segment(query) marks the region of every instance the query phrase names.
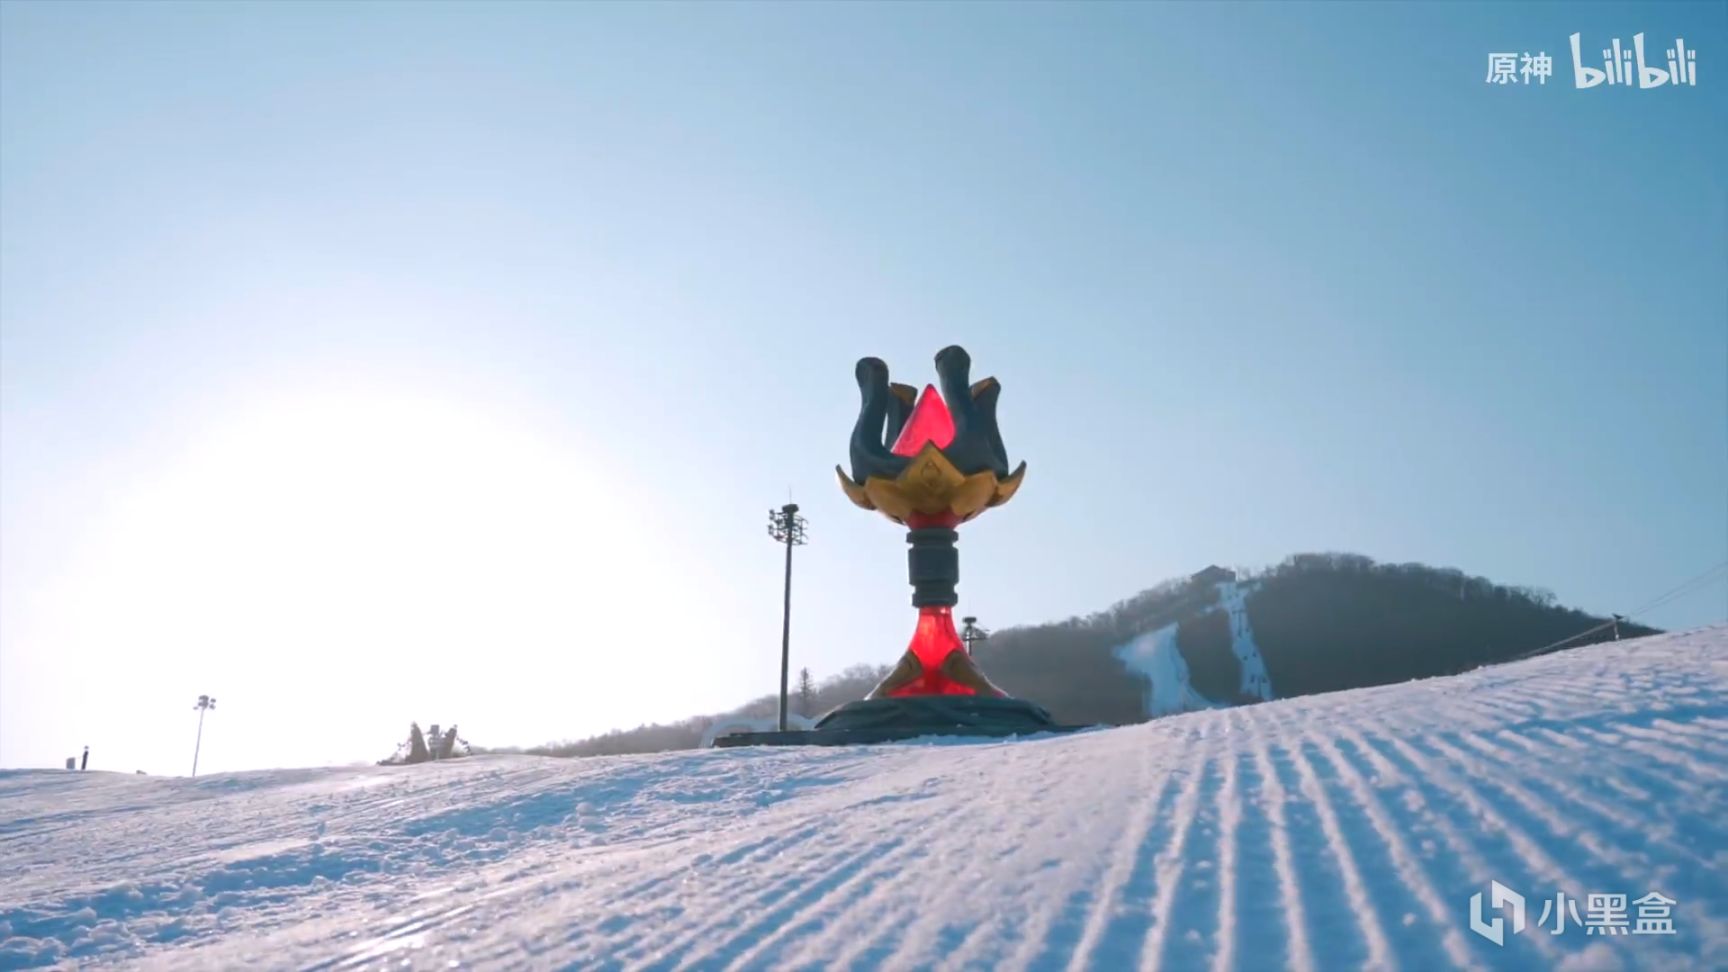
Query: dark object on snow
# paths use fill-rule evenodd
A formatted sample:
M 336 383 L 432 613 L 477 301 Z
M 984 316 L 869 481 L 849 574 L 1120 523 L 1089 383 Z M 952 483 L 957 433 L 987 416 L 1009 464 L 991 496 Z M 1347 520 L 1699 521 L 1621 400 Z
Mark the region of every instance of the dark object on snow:
M 411 764 L 427 761 L 430 756 L 422 731 L 416 722 L 411 724 L 409 741 L 410 745 L 410 752 L 406 761 Z
M 925 695 L 867 699 L 851 702 L 830 711 L 809 731 L 731 733 L 714 740 L 717 747 L 760 745 L 854 745 L 899 741 L 932 736 L 997 737 L 1070 732 L 1089 727 L 1058 725 L 1043 708 L 1027 700 L 976 695 Z
M 74 756 L 75 757 L 67 757 L 65 761 L 65 769 L 71 771 L 76 771 L 78 768 L 78 757 Z
M 390 757 L 379 761 L 378 765 L 409 765 L 432 761 L 469 756 L 472 752 L 470 744 L 459 736 L 455 725 L 440 733 L 438 724 L 432 724 L 433 734 L 430 742 L 415 721 L 411 723 L 408 739 L 397 746 L 397 751 Z
M 86 770 L 87 768 L 89 753 L 89 746 L 85 745 L 83 749 L 82 759 L 80 765 L 80 771 Z

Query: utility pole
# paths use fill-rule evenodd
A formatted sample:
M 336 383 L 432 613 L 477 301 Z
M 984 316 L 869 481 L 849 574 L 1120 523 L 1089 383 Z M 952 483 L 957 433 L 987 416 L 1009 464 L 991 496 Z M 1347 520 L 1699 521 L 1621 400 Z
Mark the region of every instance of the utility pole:
M 989 631 L 976 625 L 977 619 L 974 615 L 961 618 L 964 626 L 961 632 L 961 639 L 965 645 L 968 656 L 973 654 L 975 643 L 985 640 L 989 637 Z
M 195 746 L 194 760 L 192 768 L 192 778 L 195 779 L 199 754 L 201 747 L 201 733 L 205 713 L 215 708 L 216 700 L 213 696 L 205 695 L 200 695 L 194 708 L 199 711 L 198 728 Z
M 787 728 L 789 654 L 790 589 L 792 574 L 792 547 L 807 543 L 805 518 L 798 515 L 798 505 L 790 502 L 778 509 L 769 511 L 768 533 L 776 541 L 785 544 L 785 570 L 781 667 L 780 678 L 778 728 L 783 733 Z

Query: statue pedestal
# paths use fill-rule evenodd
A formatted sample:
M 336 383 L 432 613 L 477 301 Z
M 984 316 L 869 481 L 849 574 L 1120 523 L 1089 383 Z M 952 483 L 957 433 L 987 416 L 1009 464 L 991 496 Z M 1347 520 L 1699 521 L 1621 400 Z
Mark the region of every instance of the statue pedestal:
M 766 745 L 854 745 L 899 741 L 925 737 L 1002 737 L 1076 731 L 1087 727 L 1058 725 L 1042 707 L 1022 699 L 959 695 L 923 695 L 859 700 L 841 706 L 826 714 L 813 729 L 803 731 L 734 733 L 716 738 L 715 747 Z

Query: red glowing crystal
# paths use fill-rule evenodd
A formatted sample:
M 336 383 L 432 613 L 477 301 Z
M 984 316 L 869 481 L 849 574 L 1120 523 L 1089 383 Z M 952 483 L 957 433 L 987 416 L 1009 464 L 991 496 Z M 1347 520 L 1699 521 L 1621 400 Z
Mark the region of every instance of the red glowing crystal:
M 905 457 L 915 457 L 923 448 L 926 443 L 934 443 L 940 450 L 950 445 L 956 435 L 951 413 L 942 398 L 933 385 L 927 385 L 917 401 L 912 413 L 891 449 L 894 454 Z
M 925 606 L 919 610 L 918 624 L 908 650 L 918 658 L 922 668 L 918 677 L 888 693 L 892 697 L 931 695 L 977 695 L 974 689 L 953 680 L 940 671 L 942 664 L 953 651 L 965 652 L 964 644 L 956 630 L 950 608 L 946 606 Z

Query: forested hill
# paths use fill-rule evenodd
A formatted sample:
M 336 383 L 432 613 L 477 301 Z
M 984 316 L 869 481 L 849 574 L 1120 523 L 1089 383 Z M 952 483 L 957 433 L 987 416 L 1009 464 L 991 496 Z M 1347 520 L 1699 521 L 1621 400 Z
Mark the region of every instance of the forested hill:
M 1165 711 L 1257 701 L 1260 696 L 1244 692 L 1244 644 L 1264 665 L 1264 697 L 1282 698 L 1451 674 L 1551 647 L 1574 647 L 1615 637 L 1612 625 L 1584 634 L 1610 620 L 1558 605 L 1550 591 L 1502 585 L 1453 569 L 1414 564 L 1380 564 L 1359 554 L 1299 554 L 1263 571 L 1209 569 L 1156 586 L 1100 612 L 1059 622 L 998 630 L 975 649 L 988 677 L 1010 693 L 1042 704 L 1063 723 L 1126 725 L 1154 715 L 1152 679 L 1125 648 L 1150 636 L 1165 635 L 1180 655 L 1177 673 L 1191 702 Z M 767 716 L 777 711 L 776 697 L 763 696 L 725 716 L 699 716 L 671 725 L 649 725 L 529 750 L 552 755 L 608 755 L 695 747 L 715 719 L 736 715 Z M 792 709 L 813 716 L 867 693 L 887 667 L 861 665 L 821 681 L 808 680 L 791 701 Z M 1655 633 L 1654 629 L 1621 621 L 1618 632 L 1623 638 Z
M 1352 553 L 1294 555 L 1277 566 L 1259 571 L 1208 569 L 1188 578 L 1169 581 L 1091 616 L 998 632 L 976 650 L 981 666 L 1004 690 L 1036 699 L 1064 722 L 1119 724 L 1147 719 L 1147 682 L 1120 659 L 1122 647 L 1137 638 L 1170 625 L 1195 695 L 1215 705 L 1255 701 L 1242 693 L 1242 666 L 1236 651 L 1246 635 L 1263 660 L 1272 698 L 1283 698 L 1452 674 L 1548 648 L 1575 647 L 1616 637 L 1609 619 L 1558 605 L 1551 591 L 1501 585 L 1454 569 L 1415 564 L 1382 564 Z M 1652 634 L 1656 629 L 1620 622 L 1621 638 Z M 1239 619 L 1222 603 L 1233 588 L 1240 598 Z

